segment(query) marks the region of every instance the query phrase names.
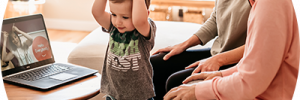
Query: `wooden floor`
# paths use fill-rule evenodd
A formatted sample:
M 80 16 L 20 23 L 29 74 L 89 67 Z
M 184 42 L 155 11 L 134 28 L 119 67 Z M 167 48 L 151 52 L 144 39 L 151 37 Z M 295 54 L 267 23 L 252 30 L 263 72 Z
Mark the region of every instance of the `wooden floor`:
M 50 39 L 50 41 L 61 42 L 79 43 L 82 39 L 90 33 L 89 31 L 81 31 L 65 30 L 49 29 L 47 29 L 48 34 Z

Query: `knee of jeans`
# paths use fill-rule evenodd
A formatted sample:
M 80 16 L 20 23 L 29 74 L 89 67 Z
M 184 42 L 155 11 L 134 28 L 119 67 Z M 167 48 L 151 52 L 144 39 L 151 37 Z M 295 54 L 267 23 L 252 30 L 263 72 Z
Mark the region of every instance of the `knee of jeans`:
M 176 73 L 175 75 L 174 73 L 170 75 L 166 81 L 167 82 L 172 81 L 174 76 L 175 77 L 176 77 Z
M 173 75 L 170 75 L 166 81 L 165 87 L 165 91 L 169 91 L 170 89 L 170 87 L 173 87 L 173 83 L 175 83 L 173 81 L 175 80 L 176 82 L 176 77 L 175 79 L 173 78 L 177 76 L 175 75 L 177 74 L 171 74 Z M 171 85 L 172 85 L 172 86 L 171 86 Z

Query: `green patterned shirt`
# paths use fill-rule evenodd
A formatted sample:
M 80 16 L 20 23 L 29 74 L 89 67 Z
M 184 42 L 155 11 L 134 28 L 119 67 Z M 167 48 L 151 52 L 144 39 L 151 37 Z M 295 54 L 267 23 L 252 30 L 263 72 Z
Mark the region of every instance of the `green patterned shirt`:
M 107 31 L 110 35 L 108 47 L 106 54 L 102 73 L 101 88 L 101 92 L 109 95 L 119 100 L 145 100 L 155 96 L 153 84 L 152 80 L 153 76 L 153 70 L 150 61 L 150 52 L 154 45 L 154 41 L 156 29 L 155 23 L 149 18 L 148 21 L 150 25 L 150 36 L 151 37 L 147 38 L 142 35 L 136 30 L 130 32 L 120 33 L 112 24 Z

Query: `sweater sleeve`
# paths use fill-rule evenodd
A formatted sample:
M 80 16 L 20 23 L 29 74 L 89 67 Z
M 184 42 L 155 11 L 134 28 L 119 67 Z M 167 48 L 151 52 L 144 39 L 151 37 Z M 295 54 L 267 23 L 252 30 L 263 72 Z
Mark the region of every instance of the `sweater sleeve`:
M 216 9 L 214 8 L 212 13 L 211 14 L 210 18 L 208 19 L 207 20 L 203 25 L 194 35 L 195 35 L 200 39 L 201 43 L 201 45 L 204 45 L 212 39 L 216 37 L 217 35 L 217 31 L 216 16 Z
M 229 68 L 221 71 L 223 77 L 228 76 L 234 73 L 235 72 L 237 72 L 237 67 L 235 66 L 230 68 Z
M 255 98 L 267 90 L 272 81 L 277 75 L 278 69 L 279 71 L 282 64 L 289 49 L 291 45 L 290 42 L 292 39 L 291 32 L 291 23 L 293 23 L 292 16 L 293 11 L 290 7 L 291 7 L 290 3 L 285 0 L 256 0 L 252 8 L 251 13 L 249 17 L 248 28 L 248 33 L 245 48 L 244 56 L 236 67 L 231 69 L 223 72 L 230 72 L 231 75 L 223 77 L 216 77 L 212 80 L 196 84 L 195 95 L 198 100 L 216 99 L 233 100 L 250 100 Z

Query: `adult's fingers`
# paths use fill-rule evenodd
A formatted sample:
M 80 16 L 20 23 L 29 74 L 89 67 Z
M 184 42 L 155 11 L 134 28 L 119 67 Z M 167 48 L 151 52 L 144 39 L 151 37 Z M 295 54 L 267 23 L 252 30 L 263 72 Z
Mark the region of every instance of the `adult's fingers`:
M 163 52 L 169 52 L 171 50 L 169 48 L 171 47 L 167 47 L 165 48 L 159 49 L 155 51 L 152 55 L 157 54 Z
M 197 67 L 199 63 L 199 61 L 196 62 L 192 64 L 187 67 L 185 67 L 185 69 L 194 68 L 192 67 Z
M 214 75 L 211 75 L 209 76 L 205 79 L 203 80 L 209 80 L 215 77 Z
M 198 73 L 203 70 L 203 66 L 201 65 L 200 61 L 198 61 L 199 63 L 197 67 L 197 68 L 191 73 L 194 74 Z
M 181 100 L 181 97 L 176 96 L 172 99 L 170 100 Z
M 205 80 L 209 80 L 212 79 L 217 76 L 222 76 L 222 73 L 220 71 L 216 71 L 211 74 L 209 74 Z
M 153 55 L 161 53 L 163 51 L 160 49 L 158 50 L 157 50 L 153 53 L 151 54 Z
M 183 81 L 183 84 L 185 84 L 189 82 L 194 80 L 205 79 L 207 77 L 206 74 L 207 73 L 201 73 L 197 74 L 194 74 L 190 76 Z
M 201 72 L 216 71 L 218 70 L 218 69 L 212 66 L 210 66 L 206 68 L 202 68 Z
M 165 99 L 163 100 L 171 100 L 176 97 L 176 92 L 178 87 L 174 87 L 176 88 L 172 88 L 169 92 L 167 92 L 163 98 Z
M 201 70 L 201 74 L 203 72 L 207 72 L 208 70 L 204 68 Z
M 175 55 L 176 55 L 174 51 L 172 51 L 170 52 L 164 56 L 163 60 L 165 60 L 165 61 L 169 59 L 171 57 Z

